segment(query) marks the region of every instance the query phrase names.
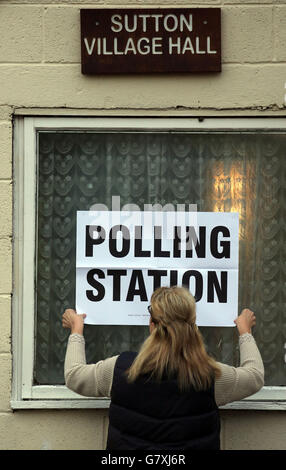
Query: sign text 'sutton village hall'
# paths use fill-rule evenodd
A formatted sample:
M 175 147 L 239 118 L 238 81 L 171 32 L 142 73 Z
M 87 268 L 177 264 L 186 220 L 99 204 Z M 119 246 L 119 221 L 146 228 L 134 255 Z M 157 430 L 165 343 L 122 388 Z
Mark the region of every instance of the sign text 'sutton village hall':
M 86 74 L 184 72 L 221 72 L 221 12 L 219 8 L 183 8 L 180 9 L 81 9 L 81 33 L 82 73 Z

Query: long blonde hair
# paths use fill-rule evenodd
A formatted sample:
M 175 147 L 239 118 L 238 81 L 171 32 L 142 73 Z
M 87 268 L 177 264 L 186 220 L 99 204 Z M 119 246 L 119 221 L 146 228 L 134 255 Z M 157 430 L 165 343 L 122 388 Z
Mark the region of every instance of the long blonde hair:
M 185 287 L 160 287 L 153 292 L 151 299 L 151 320 L 155 326 L 149 336 L 144 342 L 134 362 L 127 372 L 127 378 L 129 382 L 135 381 L 139 375 L 148 374 L 153 378 L 160 380 L 165 372 L 170 377 L 176 376 L 180 390 L 185 390 L 192 386 L 197 390 L 205 390 L 211 385 L 213 378 L 220 376 L 220 369 L 217 363 L 207 354 L 202 337 L 195 323 L 196 319 L 196 308 L 195 299 Z

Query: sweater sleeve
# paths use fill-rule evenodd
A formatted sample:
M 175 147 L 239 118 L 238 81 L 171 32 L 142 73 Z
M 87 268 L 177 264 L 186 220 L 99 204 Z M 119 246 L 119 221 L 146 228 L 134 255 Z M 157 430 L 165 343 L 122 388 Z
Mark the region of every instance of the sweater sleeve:
M 100 361 L 94 364 L 86 364 L 85 347 L 85 341 L 83 336 L 78 334 L 72 334 L 69 338 L 66 353 L 64 371 L 66 386 L 73 391 L 81 395 L 89 397 L 110 397 L 114 368 L 118 356 L 114 356 L 110 358 Z
M 251 334 L 247 333 L 239 337 L 240 359 L 240 367 L 235 367 L 220 363 L 218 363 L 221 369 L 221 375 L 215 382 L 215 397 L 217 405 L 221 406 L 231 402 L 245 398 L 259 391 L 264 384 L 264 368 L 262 359 L 254 338 Z
M 257 392 L 264 384 L 264 367 L 260 354 L 253 336 L 249 334 L 245 334 L 239 337 L 240 357 L 240 367 L 235 367 L 220 363 L 221 375 L 215 382 L 215 397 L 217 405 L 221 406 L 231 402 L 245 398 Z M 68 388 L 81 395 L 89 397 L 110 397 L 115 364 L 118 356 L 114 356 L 98 362 L 94 364 L 86 364 L 85 347 L 85 341 L 83 336 L 78 334 L 74 334 L 69 337 L 65 360 L 65 381 Z

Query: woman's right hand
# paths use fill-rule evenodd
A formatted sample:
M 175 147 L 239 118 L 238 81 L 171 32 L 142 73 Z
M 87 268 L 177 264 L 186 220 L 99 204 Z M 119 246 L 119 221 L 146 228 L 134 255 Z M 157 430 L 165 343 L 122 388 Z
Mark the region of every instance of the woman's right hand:
M 240 315 L 234 321 L 238 329 L 239 335 L 241 335 L 245 333 L 251 333 L 251 330 L 253 326 L 255 326 L 256 322 L 256 318 L 254 312 L 253 313 L 249 308 L 243 309 Z
M 68 328 L 71 330 L 71 334 L 76 333 L 83 335 L 84 321 L 85 317 L 86 319 L 86 314 L 77 314 L 75 310 L 73 309 L 66 309 L 63 315 L 62 316 L 62 324 L 63 328 Z

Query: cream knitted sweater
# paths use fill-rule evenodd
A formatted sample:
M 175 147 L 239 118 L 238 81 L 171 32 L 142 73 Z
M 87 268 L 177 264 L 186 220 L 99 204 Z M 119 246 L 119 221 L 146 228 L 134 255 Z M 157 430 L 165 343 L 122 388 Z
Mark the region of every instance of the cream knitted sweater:
M 218 406 L 242 399 L 256 393 L 264 385 L 264 368 L 261 356 L 253 336 L 248 333 L 239 336 L 240 360 L 240 366 L 236 368 L 222 363 L 218 363 L 221 369 L 221 375 L 215 382 L 215 399 Z M 78 334 L 73 334 L 69 337 L 65 360 L 65 380 L 68 388 L 81 395 L 89 397 L 110 397 L 113 378 L 114 367 L 118 356 L 114 356 L 104 360 L 100 361 L 95 364 L 86 364 L 85 349 L 85 341 L 83 336 Z

